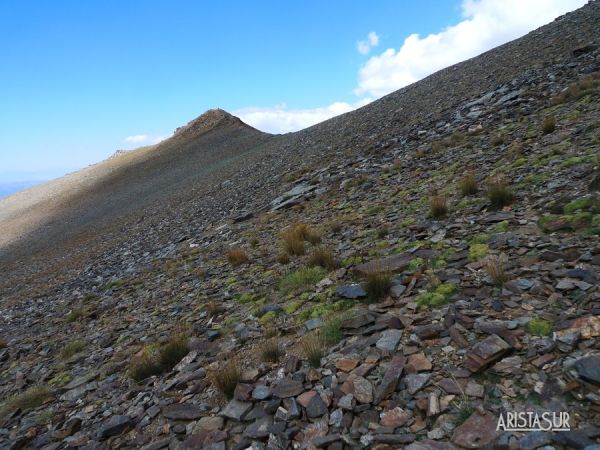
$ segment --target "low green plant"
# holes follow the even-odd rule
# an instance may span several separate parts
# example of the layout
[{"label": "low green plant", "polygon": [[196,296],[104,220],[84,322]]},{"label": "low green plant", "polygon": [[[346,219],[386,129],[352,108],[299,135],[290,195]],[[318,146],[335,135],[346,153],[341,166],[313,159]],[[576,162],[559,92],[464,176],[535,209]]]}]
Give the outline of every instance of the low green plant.
[{"label": "low green plant", "polygon": [[469,248],[469,260],[473,261],[477,261],[484,257],[488,254],[489,248],[490,247],[486,244],[474,243],[476,244],[471,244]]},{"label": "low green plant", "polygon": [[288,274],[281,279],[279,284],[279,288],[284,294],[288,293],[301,291],[313,286],[326,275],[326,271],[322,268],[317,266],[318,267],[309,267]]},{"label": "low green plant", "polygon": [[549,336],[552,332],[553,325],[551,321],[539,318],[530,320],[527,324],[527,328],[530,333],[537,336]]},{"label": "low green plant", "polygon": [[424,307],[438,307],[443,305],[447,303],[452,295],[456,292],[457,288],[455,284],[449,283],[442,283],[436,287],[431,291],[423,292],[417,296],[416,301],[419,308]]}]

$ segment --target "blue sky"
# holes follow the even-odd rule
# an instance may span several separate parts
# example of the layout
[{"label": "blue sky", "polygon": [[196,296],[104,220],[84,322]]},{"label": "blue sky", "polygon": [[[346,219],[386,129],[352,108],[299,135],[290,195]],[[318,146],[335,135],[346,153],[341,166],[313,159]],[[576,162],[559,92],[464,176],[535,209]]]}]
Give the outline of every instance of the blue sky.
[{"label": "blue sky", "polygon": [[[6,1],[0,2],[0,102],[0,183],[50,179],[106,158],[117,149],[132,148],[157,141],[209,108],[222,107],[265,131],[282,132],[298,129],[361,105],[450,64],[475,55],[551,20],[554,16],[582,5],[583,0],[531,0],[530,6],[521,6],[522,0],[506,0],[516,5],[491,0],[433,1],[282,1],[230,2],[129,0],[75,1]],[[457,33],[474,44],[456,49]],[[546,17],[538,13],[542,1]]]}]

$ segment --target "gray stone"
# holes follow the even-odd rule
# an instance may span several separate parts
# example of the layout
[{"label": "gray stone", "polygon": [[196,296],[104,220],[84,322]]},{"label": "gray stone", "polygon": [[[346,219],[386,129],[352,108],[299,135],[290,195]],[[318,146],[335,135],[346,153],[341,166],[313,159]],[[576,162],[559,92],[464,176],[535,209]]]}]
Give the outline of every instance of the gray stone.
[{"label": "gray stone", "polygon": [[574,366],[578,373],[581,378],[587,381],[595,384],[600,386],[600,356],[594,356],[596,355],[582,358],[577,361]]},{"label": "gray stone", "polygon": [[360,284],[353,284],[341,286],[336,289],[336,295],[339,297],[352,299],[363,298],[367,296],[367,294]]},{"label": "gray stone", "polygon": [[229,402],[226,406],[220,413],[220,415],[231,419],[237,420],[241,420],[244,416],[252,407],[252,402],[244,402],[234,399]]},{"label": "gray stone", "polygon": [[271,389],[268,387],[264,385],[257,385],[252,392],[252,398],[256,400],[265,400],[271,397],[272,393]]},{"label": "gray stone", "polygon": [[122,415],[114,415],[104,422],[101,427],[98,435],[100,440],[106,439],[112,436],[115,436],[120,434],[131,426],[132,426],[132,421],[131,417]]},{"label": "gray stone", "polygon": [[189,404],[174,404],[163,407],[163,414],[166,418],[174,420],[194,420],[200,418],[204,413],[201,408],[195,405]]},{"label": "gray stone", "polygon": [[294,397],[300,394],[304,391],[303,384],[299,381],[294,380],[289,378],[285,378],[280,381],[275,387],[272,392],[276,397],[283,398]]},{"label": "gray stone", "polygon": [[412,395],[418,391],[426,384],[430,377],[430,373],[421,373],[419,374],[409,374],[405,376],[403,381],[406,385],[407,391]]},{"label": "gray stone", "polygon": [[399,343],[404,330],[390,329],[382,332],[380,339],[376,343],[376,347],[382,350],[386,350],[390,352],[394,352]]}]

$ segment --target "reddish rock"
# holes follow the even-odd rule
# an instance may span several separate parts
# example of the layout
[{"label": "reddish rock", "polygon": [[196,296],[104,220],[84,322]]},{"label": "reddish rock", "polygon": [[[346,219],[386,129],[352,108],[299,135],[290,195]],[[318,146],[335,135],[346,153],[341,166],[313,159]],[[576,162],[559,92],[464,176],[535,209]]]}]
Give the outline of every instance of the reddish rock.
[{"label": "reddish rock", "polygon": [[422,353],[417,353],[409,356],[407,365],[412,367],[416,372],[432,370],[432,365],[428,358]]},{"label": "reddish rock", "polygon": [[360,361],[359,359],[349,359],[343,358],[345,359],[340,359],[336,361],[336,368],[345,372],[349,372],[356,368]]},{"label": "reddish rock", "polygon": [[397,407],[391,410],[380,413],[380,423],[382,426],[391,427],[395,428],[400,427],[407,423],[410,418],[411,418],[411,414],[399,407]]},{"label": "reddish rock", "polygon": [[461,447],[471,449],[478,449],[484,447],[493,443],[499,435],[496,430],[498,417],[486,410],[477,409],[462,425],[455,429],[452,439],[453,443]]},{"label": "reddish rock", "polygon": [[479,372],[497,361],[509,351],[511,347],[508,343],[498,336],[493,334],[474,345],[466,357],[465,363],[465,367],[472,372]]}]

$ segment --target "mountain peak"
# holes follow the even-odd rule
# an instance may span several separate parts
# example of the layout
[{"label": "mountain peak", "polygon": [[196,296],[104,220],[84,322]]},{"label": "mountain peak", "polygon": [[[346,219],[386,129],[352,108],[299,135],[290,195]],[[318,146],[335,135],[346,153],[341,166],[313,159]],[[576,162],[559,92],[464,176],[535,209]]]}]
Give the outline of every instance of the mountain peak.
[{"label": "mountain peak", "polygon": [[174,136],[189,135],[196,137],[209,131],[217,127],[226,125],[252,128],[237,117],[220,108],[208,110],[182,127],[178,127],[174,132]]}]

